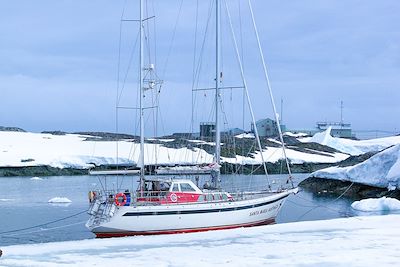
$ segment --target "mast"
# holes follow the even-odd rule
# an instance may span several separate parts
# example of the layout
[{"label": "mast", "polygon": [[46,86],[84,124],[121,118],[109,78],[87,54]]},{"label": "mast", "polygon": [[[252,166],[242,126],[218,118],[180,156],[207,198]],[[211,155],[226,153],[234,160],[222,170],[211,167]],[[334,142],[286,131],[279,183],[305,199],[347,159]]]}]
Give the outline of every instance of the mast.
[{"label": "mast", "polygon": [[220,68],[219,64],[220,50],[220,30],[219,7],[219,0],[216,0],[216,62],[215,95],[215,105],[216,109],[215,116],[215,158],[214,160],[217,165],[216,177],[213,177],[213,184],[214,188],[219,188],[220,174],[219,166],[220,164],[220,134],[219,111],[219,101],[220,91],[219,87],[220,79]]},{"label": "mast", "polygon": [[144,59],[143,61],[143,0],[140,0],[140,18],[139,22],[140,34],[140,43],[139,48],[140,46],[139,59],[140,65],[139,76],[140,104],[140,160],[139,158],[140,166],[140,192],[141,196],[143,196],[144,184],[144,115],[143,100],[144,96],[143,79]]},{"label": "mast", "polygon": [[262,49],[258,32],[251,3],[251,0],[248,0],[249,10],[250,10],[253,26],[256,37],[257,42],[259,51],[261,58],[264,74],[266,80],[271,102],[277,126],[280,140],[282,145],[282,149],[286,164],[289,176],[288,180],[290,180],[292,187],[294,187],[292,177],[292,175],[288,159],[286,154],[285,145],[283,138],[280,122],[272,92],[271,86],[265,62],[264,55]]}]

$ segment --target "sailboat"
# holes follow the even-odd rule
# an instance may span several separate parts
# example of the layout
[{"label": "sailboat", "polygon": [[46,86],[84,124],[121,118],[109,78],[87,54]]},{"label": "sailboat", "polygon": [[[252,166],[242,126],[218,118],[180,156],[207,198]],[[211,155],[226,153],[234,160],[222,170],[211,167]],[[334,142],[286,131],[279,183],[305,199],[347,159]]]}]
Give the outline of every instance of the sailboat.
[{"label": "sailboat", "polygon": [[[144,146],[144,108],[140,100],[140,159],[138,163],[140,167],[139,182],[138,188],[134,190],[102,190],[90,192],[90,206],[88,212],[91,215],[86,225],[97,237],[119,237],[124,236],[184,233],[264,225],[273,223],[286,198],[291,194],[297,193],[297,188],[293,187],[285,189],[273,190],[269,188],[246,192],[229,192],[221,189],[220,182],[221,152],[220,148],[221,142],[219,105],[220,87],[220,65],[219,61],[220,45],[219,26],[220,1],[216,0],[215,12],[216,20],[216,34],[215,38],[216,52],[215,83],[215,149],[214,160],[210,174],[211,184],[206,188],[201,188],[190,179],[181,179],[177,176],[163,178],[145,175]],[[145,89],[143,83],[144,78],[143,49],[143,27],[140,27],[140,69],[139,79],[141,100]],[[140,15],[139,24],[143,24],[143,1],[140,0]],[[255,134],[259,150],[262,151],[261,143],[258,137],[257,127],[254,127]],[[284,144],[278,120],[277,120],[282,146],[284,152]],[[246,86],[242,66],[240,66],[245,88]],[[265,160],[260,152],[265,170],[266,172]],[[251,110],[253,123],[255,122],[254,115]],[[286,165],[291,176],[289,164]]]}]

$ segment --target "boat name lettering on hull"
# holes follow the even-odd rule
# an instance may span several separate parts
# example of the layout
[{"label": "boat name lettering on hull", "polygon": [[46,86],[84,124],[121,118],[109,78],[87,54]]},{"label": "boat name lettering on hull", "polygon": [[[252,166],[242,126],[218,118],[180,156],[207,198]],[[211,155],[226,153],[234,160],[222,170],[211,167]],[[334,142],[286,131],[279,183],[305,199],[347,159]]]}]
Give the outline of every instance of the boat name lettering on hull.
[{"label": "boat name lettering on hull", "polygon": [[274,205],[268,208],[264,208],[264,209],[251,212],[250,212],[249,216],[254,216],[269,212],[274,210],[278,209],[279,205],[277,204],[275,205]]}]

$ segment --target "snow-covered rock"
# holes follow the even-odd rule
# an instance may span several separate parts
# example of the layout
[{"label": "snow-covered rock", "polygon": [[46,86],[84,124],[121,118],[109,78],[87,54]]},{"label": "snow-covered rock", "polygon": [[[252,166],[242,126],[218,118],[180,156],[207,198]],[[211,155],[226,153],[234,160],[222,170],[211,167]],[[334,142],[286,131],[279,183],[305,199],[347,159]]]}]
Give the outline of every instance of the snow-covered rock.
[{"label": "snow-covered rock", "polygon": [[331,179],[354,182],[382,188],[387,188],[391,190],[395,188],[400,189],[400,145],[396,145],[376,154],[364,162],[348,167],[341,168],[339,167],[332,167],[320,170],[315,172],[310,175],[312,177]]},{"label": "snow-covered rock", "polygon": [[396,199],[392,198],[380,197],[382,198],[375,198],[365,199],[358,201],[353,202],[351,205],[352,208],[356,210],[369,212],[372,211],[383,211],[400,210],[400,201]]},{"label": "snow-covered rock", "polygon": [[309,135],[307,133],[303,133],[299,132],[301,133],[284,132],[283,134],[284,136],[287,135],[285,136],[296,137],[305,137]]},{"label": "snow-covered rock", "polygon": [[237,138],[255,138],[255,135],[252,133],[243,133],[238,135],[234,136]]}]

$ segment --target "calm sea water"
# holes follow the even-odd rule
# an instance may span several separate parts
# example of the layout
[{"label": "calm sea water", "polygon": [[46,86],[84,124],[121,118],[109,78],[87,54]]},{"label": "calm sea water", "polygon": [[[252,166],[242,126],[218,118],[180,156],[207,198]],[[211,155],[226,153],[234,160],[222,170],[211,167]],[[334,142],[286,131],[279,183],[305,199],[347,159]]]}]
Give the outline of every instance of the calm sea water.
[{"label": "calm sea water", "polygon": [[[18,244],[87,239],[95,237],[84,225],[89,216],[85,213],[88,207],[88,201],[87,194],[89,190],[93,190],[103,186],[118,188],[136,188],[137,179],[116,177],[103,178],[92,176],[59,176],[55,177],[47,177],[40,180],[35,180],[30,177],[14,177],[10,178],[0,177],[0,246]],[[351,216],[355,215],[350,206],[352,201],[344,198],[337,200],[320,196],[305,192],[301,192],[288,198],[276,220],[277,223],[282,223],[307,220],[315,220]],[[226,188],[240,188],[251,190],[253,186],[266,186],[267,182],[264,176],[223,176],[222,186]],[[68,204],[52,204],[47,202],[54,197],[65,197],[73,201]],[[274,188],[287,176],[275,175],[270,175],[270,182]],[[297,184],[308,176],[303,174],[294,175],[294,183]],[[200,178],[200,183],[204,182]]]}]

